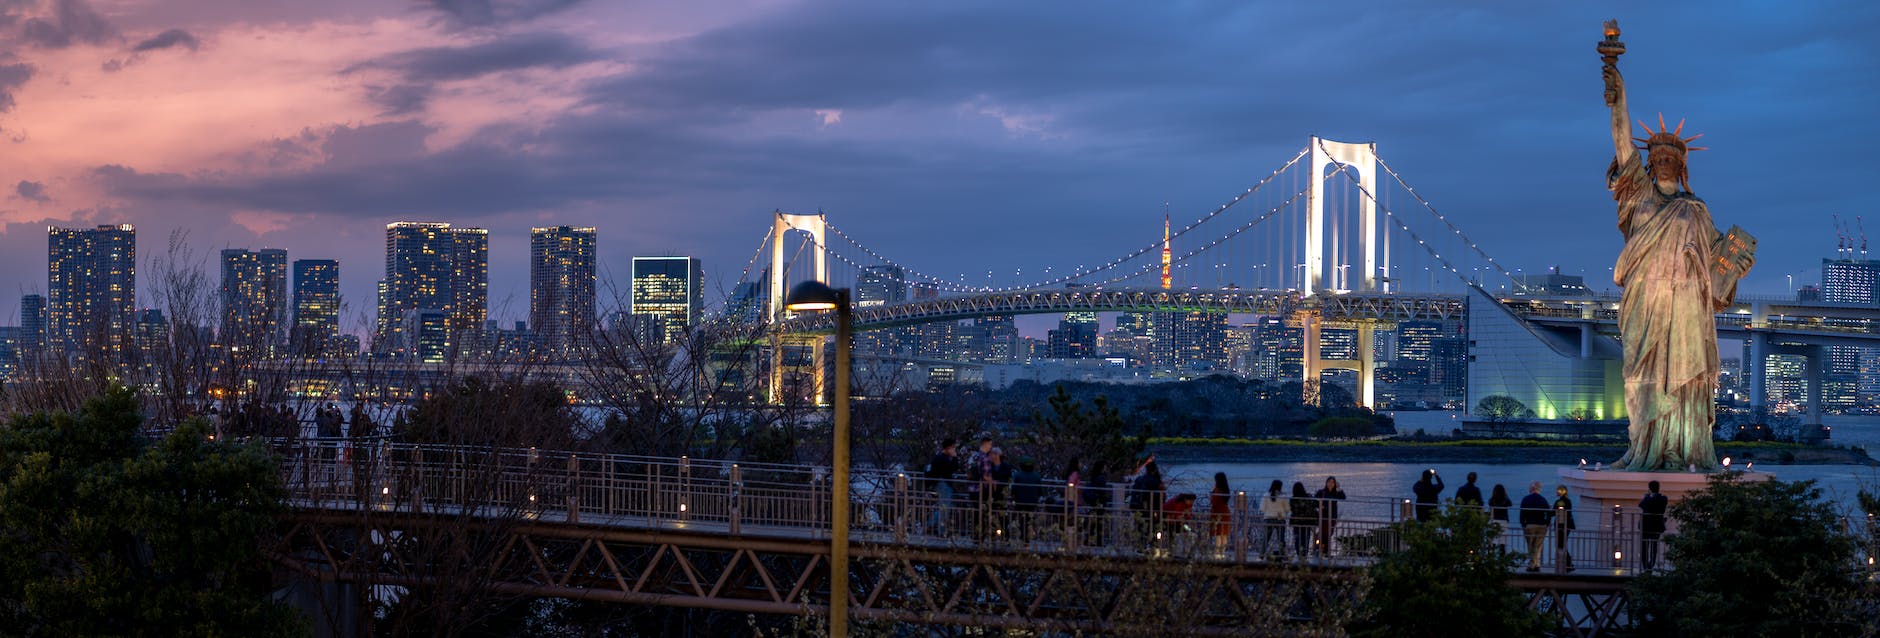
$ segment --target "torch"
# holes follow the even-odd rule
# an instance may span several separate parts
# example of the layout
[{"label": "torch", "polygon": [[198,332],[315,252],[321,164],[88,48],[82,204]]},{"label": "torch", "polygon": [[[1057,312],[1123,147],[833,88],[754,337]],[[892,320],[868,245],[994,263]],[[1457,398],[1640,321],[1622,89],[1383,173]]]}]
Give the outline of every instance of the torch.
[{"label": "torch", "polygon": [[1601,55],[1602,61],[1608,65],[1615,65],[1619,57],[1625,53],[1626,49],[1624,43],[1619,40],[1620,30],[1616,19],[1604,21],[1604,38],[1597,46],[1597,50]]},{"label": "torch", "polygon": [[[1617,19],[1604,21],[1604,39],[1598,43],[1597,49],[1606,68],[1615,69],[1619,57],[1625,53],[1625,44],[1619,40],[1620,30]],[[1605,100],[1608,105],[1613,104],[1617,98],[1615,89],[1609,84],[1604,93]]]}]

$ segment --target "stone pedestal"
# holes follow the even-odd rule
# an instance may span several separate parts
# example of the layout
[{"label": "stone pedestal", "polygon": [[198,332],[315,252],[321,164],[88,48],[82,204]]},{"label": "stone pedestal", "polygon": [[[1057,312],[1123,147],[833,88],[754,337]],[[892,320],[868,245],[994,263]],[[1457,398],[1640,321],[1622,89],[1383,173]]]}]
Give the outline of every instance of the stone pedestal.
[{"label": "stone pedestal", "polygon": [[[1562,483],[1568,487],[1577,509],[1609,512],[1614,505],[1622,506],[1629,512],[1635,509],[1647,490],[1648,483],[1654,480],[1660,482],[1660,490],[1672,504],[1679,502],[1686,494],[1704,489],[1712,472],[1642,472],[1599,470],[1587,468],[1561,468],[1557,471]],[[1759,481],[1772,479],[1774,475],[1764,472],[1746,472],[1731,470],[1744,480]],[[1551,490],[1544,490],[1542,494],[1551,494]],[[1675,526],[1675,521],[1667,521],[1670,525]]]}]

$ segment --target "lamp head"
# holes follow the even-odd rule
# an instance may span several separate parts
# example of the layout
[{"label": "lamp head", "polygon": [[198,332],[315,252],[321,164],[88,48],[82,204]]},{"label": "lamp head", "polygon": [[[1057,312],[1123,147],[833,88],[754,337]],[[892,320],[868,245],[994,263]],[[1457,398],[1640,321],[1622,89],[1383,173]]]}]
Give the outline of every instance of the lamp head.
[{"label": "lamp head", "polygon": [[793,287],[785,297],[785,308],[795,312],[826,310],[834,310],[844,300],[841,292],[819,281],[809,280],[800,283]]}]

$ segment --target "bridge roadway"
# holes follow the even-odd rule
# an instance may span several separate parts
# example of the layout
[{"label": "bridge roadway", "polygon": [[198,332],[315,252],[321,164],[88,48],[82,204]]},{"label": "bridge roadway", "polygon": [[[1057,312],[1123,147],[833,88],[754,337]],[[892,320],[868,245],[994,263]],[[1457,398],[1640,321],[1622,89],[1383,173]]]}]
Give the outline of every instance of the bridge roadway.
[{"label": "bridge roadway", "polygon": [[[494,593],[791,615],[827,613],[830,489],[825,467],[386,443],[350,448],[339,442],[303,441],[280,449],[292,512],[277,560],[311,579],[420,587],[466,576],[441,567],[449,556],[472,566],[479,585]],[[1123,508],[979,507],[969,500],[942,503],[914,477],[890,470],[861,469],[854,472],[850,616],[858,620],[1100,633],[1232,633],[1250,628],[1330,622],[1314,613],[1346,591],[1359,570],[1395,541],[1389,527],[1407,516],[1402,500],[1356,498],[1343,501],[1326,556],[1283,561],[1261,556],[1262,528],[1244,492],[1233,496],[1226,542],[1213,544],[1205,494],[1187,524],[1151,526]],[[1543,573],[1513,572],[1510,584],[1529,594],[1532,605],[1555,615],[1563,635],[1595,636],[1627,627],[1625,586],[1636,569],[1636,512],[1582,512],[1569,544],[1571,572],[1546,542]],[[1051,497],[1126,503],[1121,484],[1103,492],[1051,484],[1043,489]],[[1511,550],[1525,548],[1516,529],[1502,540]],[[482,548],[475,555],[451,554],[450,547]]]},{"label": "bridge roadway", "polygon": [[[1293,290],[1065,288],[1034,291],[1006,291],[919,300],[906,303],[854,308],[855,330],[871,330],[995,315],[1043,314],[1081,311],[1104,312],[1210,312],[1288,317],[1300,310],[1316,311],[1328,322],[1389,322],[1435,319],[1461,319],[1467,311],[1467,294],[1345,292],[1304,296]],[[1767,299],[1743,296],[1727,311],[1716,314],[1722,336],[1741,338],[1752,328],[1780,337],[1836,344],[1880,345],[1880,309],[1856,304]],[[1590,321],[1608,327],[1616,326],[1618,296],[1609,294],[1572,297],[1502,295],[1494,295],[1527,319],[1550,323],[1572,323]],[[833,332],[833,319],[824,312],[796,316],[778,323],[778,331],[787,334],[825,334]]]}]

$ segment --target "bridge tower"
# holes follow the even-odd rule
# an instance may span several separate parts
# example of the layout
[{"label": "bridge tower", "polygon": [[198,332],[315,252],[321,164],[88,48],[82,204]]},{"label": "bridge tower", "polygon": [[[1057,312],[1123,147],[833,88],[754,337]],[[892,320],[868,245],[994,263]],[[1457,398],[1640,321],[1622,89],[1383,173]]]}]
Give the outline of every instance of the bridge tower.
[{"label": "bridge tower", "polygon": [[[829,284],[829,277],[825,236],[827,225],[825,213],[791,213],[778,210],[775,214],[769,240],[771,251],[767,300],[772,324],[788,318],[793,314],[785,308],[784,299],[787,294],[790,280],[785,270],[785,245],[791,231],[806,233],[812,243],[813,269],[812,278]],[[822,337],[814,335],[785,335],[772,330],[769,384],[769,398],[774,403],[782,402],[786,376],[809,377],[814,399],[819,404],[825,401],[826,379],[825,351]],[[787,355],[804,351],[810,352],[808,358]]]},{"label": "bridge tower", "polygon": [[[1310,148],[1312,177],[1308,194],[1306,226],[1305,273],[1301,287],[1302,295],[1309,296],[1330,289],[1348,288],[1368,292],[1382,291],[1378,268],[1380,247],[1388,261],[1388,245],[1382,240],[1387,234],[1378,232],[1375,201],[1377,164],[1375,143],[1345,143],[1312,136]],[[1351,278],[1337,276],[1343,247],[1333,242],[1333,261],[1325,261],[1327,219],[1325,208],[1325,176],[1327,168],[1335,164],[1349,165],[1358,175],[1363,194],[1360,198],[1360,230],[1358,250],[1362,251],[1362,270],[1353,287]]]},{"label": "bridge tower", "polygon": [[[1388,260],[1387,233],[1380,233],[1377,226],[1375,201],[1377,164],[1375,143],[1346,143],[1316,137],[1310,139],[1311,175],[1307,204],[1305,262],[1301,293],[1308,298],[1317,293],[1353,289],[1364,292],[1384,292],[1387,279],[1379,276],[1379,257]],[[1322,371],[1329,369],[1348,369],[1356,371],[1358,377],[1357,400],[1364,406],[1375,407],[1375,367],[1372,350],[1375,322],[1354,321],[1358,337],[1356,360],[1323,360],[1320,350],[1321,330],[1326,326],[1318,308],[1310,305],[1298,311],[1294,320],[1303,330],[1304,341],[1303,372],[1304,391],[1308,401],[1318,402]],[[1340,274],[1342,261],[1349,258],[1337,240],[1330,245],[1332,260],[1325,260],[1328,219],[1325,209],[1325,174],[1335,164],[1347,165],[1358,174],[1358,182],[1363,191],[1359,198],[1359,230],[1357,251],[1361,251],[1361,274],[1354,279]]]}]

